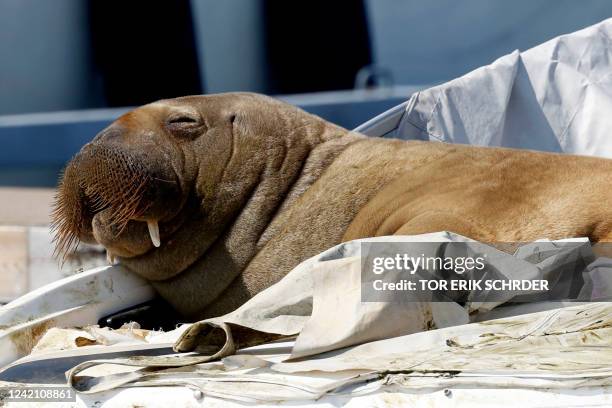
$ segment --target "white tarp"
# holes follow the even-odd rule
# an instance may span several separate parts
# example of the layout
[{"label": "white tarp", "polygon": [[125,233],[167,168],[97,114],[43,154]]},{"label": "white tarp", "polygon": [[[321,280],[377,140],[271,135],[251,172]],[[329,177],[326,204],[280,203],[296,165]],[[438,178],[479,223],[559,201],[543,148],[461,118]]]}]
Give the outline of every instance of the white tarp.
[{"label": "white tarp", "polygon": [[[587,241],[544,241],[519,247],[513,255],[453,233],[443,232],[413,236],[381,237],[352,241],[338,245],[300,264],[278,283],[260,293],[231,314],[193,324],[178,339],[175,348],[181,351],[197,351],[203,355],[181,355],[90,361],[75,367],[68,375],[70,384],[83,393],[100,392],[127,385],[159,385],[166,384],[194,386],[209,394],[213,382],[223,381],[228,387],[224,392],[233,398],[249,395],[239,387],[232,393],[226,367],[221,380],[201,364],[235,354],[236,350],[288,336],[298,335],[288,359],[295,360],[347,347],[382,340],[381,346],[365,346],[366,353],[346,351],[316,362],[283,363],[268,376],[260,370],[271,363],[260,358],[233,357],[228,360],[241,369],[234,373],[247,382],[262,381],[284,387],[281,394],[266,392],[249,398],[270,400],[293,400],[318,397],[344,385],[362,383],[387,372],[415,370],[427,350],[425,371],[446,372],[462,371],[473,366],[482,375],[495,357],[493,350],[508,348],[507,339],[542,335],[538,316],[550,326],[560,311],[506,322],[472,326],[467,323],[499,316],[512,316],[525,311],[525,305],[499,307],[525,293],[508,291],[494,302],[480,301],[461,304],[452,302],[362,302],[361,258],[362,242],[406,243],[409,247],[421,242],[430,243],[432,253],[439,253],[447,243],[459,242],[477,245],[492,267],[503,275],[514,277],[520,273],[524,279],[545,279],[551,282],[559,280],[556,271],[567,263],[568,255],[592,263],[594,258]],[[501,358],[490,369],[497,372],[515,357],[537,352],[542,355],[534,359],[522,358],[516,368],[543,378],[570,375],[574,365],[561,364],[560,351],[570,340],[564,340],[555,347],[548,347],[530,338],[520,344],[532,343],[528,352],[513,342],[507,361]],[[607,321],[599,318],[611,308],[604,303],[571,312],[572,318],[555,322],[555,330],[565,334],[569,330],[576,336],[600,336],[599,332],[591,333],[591,329],[609,330]],[[479,361],[473,345],[464,347],[455,360],[445,352],[463,342],[455,339],[464,337],[476,330],[480,333],[498,323],[501,329],[493,329],[481,343],[494,354]],[[428,347],[428,336],[439,339],[440,333],[429,335],[424,331],[459,326],[445,334],[447,342],[444,350],[405,348],[404,355],[391,339],[419,332],[420,338],[405,337],[402,344],[423,343],[419,347]],[[605,358],[593,355],[576,365],[586,367],[581,379],[599,376]],[[590,301],[593,295],[591,273],[600,269],[587,267],[585,271],[580,270],[575,278],[584,283],[580,299]],[[306,373],[312,371],[332,372],[338,375],[318,375],[310,381],[322,381],[321,388],[314,388],[305,395],[297,390],[310,384]],[[86,370],[109,364],[125,366],[124,370],[114,370],[112,375],[95,375]],[[559,303],[542,302],[528,305],[532,311],[559,308]],[[299,373],[306,378],[287,378],[278,374],[278,370]],[[574,315],[587,311],[588,318],[581,322]],[[556,360],[554,369],[543,362],[546,357]],[[580,359],[580,350],[573,348],[567,352],[578,353],[571,359]],[[429,385],[444,383],[436,375]],[[576,387],[576,381],[559,383]],[[572,344],[579,342],[570,335]],[[595,343],[604,345],[598,338]],[[550,381],[543,381],[550,388]]]},{"label": "white tarp", "polygon": [[612,158],[612,19],[608,20],[574,33],[558,37],[524,52],[516,51],[450,82],[414,94],[408,102],[360,126],[357,130],[370,135],[488,146],[499,146],[607,157]]},{"label": "white tarp", "polygon": [[[550,394],[565,393],[568,398],[581,388],[583,397],[598,391],[598,387],[612,387],[612,319],[612,305],[608,303],[590,303],[503,319],[452,327],[376,341],[301,361],[279,361],[278,355],[265,349],[254,350],[250,353],[228,357],[219,362],[161,369],[155,366],[155,358],[122,362],[133,366],[120,367],[93,362],[81,365],[83,377],[70,377],[76,386],[90,391],[107,392],[118,386],[187,386],[208,396],[252,403],[275,403],[318,399],[322,397],[342,396],[346,398],[369,394],[385,387],[390,391],[402,391],[412,396],[447,389],[516,389],[545,391]],[[106,363],[121,364],[118,360],[107,360]],[[100,393],[91,396],[99,400]]]}]

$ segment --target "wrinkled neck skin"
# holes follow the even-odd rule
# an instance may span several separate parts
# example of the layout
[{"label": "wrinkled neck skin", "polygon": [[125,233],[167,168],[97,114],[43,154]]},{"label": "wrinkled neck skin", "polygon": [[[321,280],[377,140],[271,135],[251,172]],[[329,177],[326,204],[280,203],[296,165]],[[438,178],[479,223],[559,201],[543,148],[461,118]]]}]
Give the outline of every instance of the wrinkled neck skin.
[{"label": "wrinkled neck skin", "polygon": [[[239,278],[242,272],[256,255],[283,227],[282,223],[272,222],[293,205],[347,146],[364,138],[321,120],[285,132],[284,139],[264,148],[241,151],[234,139],[226,166],[217,181],[206,178],[196,185],[196,195],[200,201],[194,215],[181,228],[180,233],[146,256],[122,260],[128,268],[149,280],[161,295],[175,307],[178,312],[189,318],[201,318],[209,315],[205,312],[208,305],[215,301],[231,285],[245,284]],[[235,296],[227,306],[212,313],[228,312],[245,301],[252,295],[245,292],[243,297]]]}]

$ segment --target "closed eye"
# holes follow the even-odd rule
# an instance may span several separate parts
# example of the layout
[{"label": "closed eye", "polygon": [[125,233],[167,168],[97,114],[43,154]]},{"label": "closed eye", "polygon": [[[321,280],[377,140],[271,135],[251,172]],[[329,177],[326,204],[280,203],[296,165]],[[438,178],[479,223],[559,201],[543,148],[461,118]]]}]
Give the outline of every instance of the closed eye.
[{"label": "closed eye", "polygon": [[180,116],[178,117],[172,118],[168,120],[169,125],[170,124],[193,124],[198,123],[198,120],[195,118],[187,116]]}]

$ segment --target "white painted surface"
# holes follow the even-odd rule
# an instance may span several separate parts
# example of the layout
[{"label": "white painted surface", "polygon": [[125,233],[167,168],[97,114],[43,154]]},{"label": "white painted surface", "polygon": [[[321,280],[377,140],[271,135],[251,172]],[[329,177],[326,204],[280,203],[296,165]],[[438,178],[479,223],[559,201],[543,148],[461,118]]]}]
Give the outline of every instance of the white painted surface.
[{"label": "white painted surface", "polygon": [[0,368],[29,353],[31,349],[48,327],[77,327],[96,323],[100,318],[154,298],[154,290],[146,281],[118,266],[106,266],[80,273],[49,284],[33,291],[0,308]]}]

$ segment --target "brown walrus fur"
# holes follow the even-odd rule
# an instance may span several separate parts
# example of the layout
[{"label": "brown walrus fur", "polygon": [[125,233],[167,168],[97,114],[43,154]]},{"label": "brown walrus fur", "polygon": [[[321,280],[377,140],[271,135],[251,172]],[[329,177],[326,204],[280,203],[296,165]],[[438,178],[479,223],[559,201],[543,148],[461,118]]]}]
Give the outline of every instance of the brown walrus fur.
[{"label": "brown walrus fur", "polygon": [[[587,236],[594,241],[612,241],[612,215],[607,205],[612,194],[607,184],[612,178],[612,160],[508,149],[371,138],[348,131],[285,103],[260,95],[239,93],[177,98],[146,105],[121,117],[81,150],[67,168],[59,188],[55,219],[59,251],[68,251],[78,240],[102,244],[128,268],[151,281],[160,294],[185,316],[196,319],[229,312],[282,277],[298,263],[342,241],[371,236],[411,234],[448,230],[485,242],[507,242]],[[159,223],[161,247],[154,247],[147,231],[147,220]]]}]

